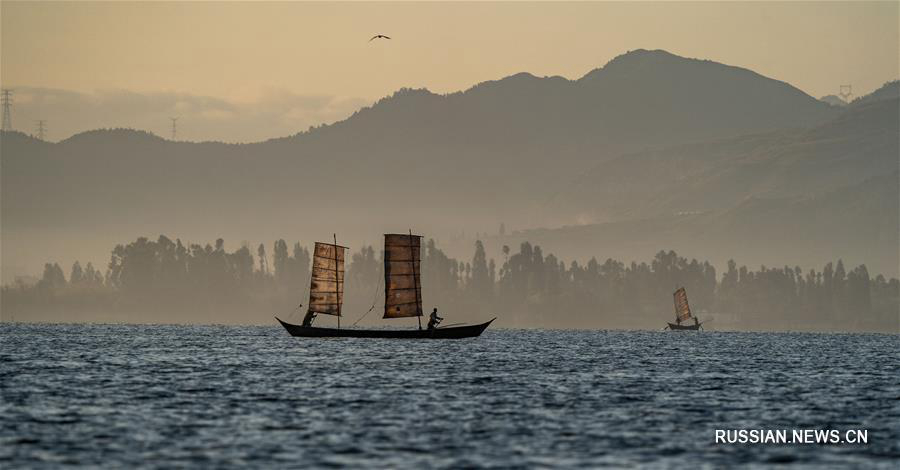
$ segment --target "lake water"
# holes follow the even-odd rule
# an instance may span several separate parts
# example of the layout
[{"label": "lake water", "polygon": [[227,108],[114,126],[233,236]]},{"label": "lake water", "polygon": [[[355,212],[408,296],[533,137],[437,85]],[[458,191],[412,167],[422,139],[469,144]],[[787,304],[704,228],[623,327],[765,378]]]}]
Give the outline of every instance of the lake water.
[{"label": "lake water", "polygon": [[[327,466],[422,468],[427,467],[683,467],[791,463],[815,468],[837,466],[896,468],[900,456],[900,335],[788,334],[512,330],[490,329],[480,338],[454,341],[317,339],[291,338],[279,327],[79,325],[0,325],[0,330],[0,467],[9,468],[74,464],[105,467],[250,466],[257,468]],[[868,445],[715,444],[715,429],[868,429]]]}]

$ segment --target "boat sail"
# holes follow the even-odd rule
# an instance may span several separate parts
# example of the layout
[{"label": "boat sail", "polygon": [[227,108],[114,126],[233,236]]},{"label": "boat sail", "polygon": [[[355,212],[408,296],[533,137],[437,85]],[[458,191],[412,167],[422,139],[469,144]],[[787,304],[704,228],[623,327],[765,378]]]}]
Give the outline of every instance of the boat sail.
[{"label": "boat sail", "polygon": [[[693,316],[688,302],[686,291],[684,287],[680,287],[673,293],[675,310],[676,323],[668,323],[667,328],[673,330],[699,330],[701,326],[696,316]],[[681,324],[691,318],[695,319],[693,324]]]},{"label": "boat sail", "polygon": [[673,295],[674,299],[676,315],[676,319],[679,323],[688,319],[691,317],[691,312],[686,293],[686,291],[683,287],[676,290]]},{"label": "boat sail", "polygon": [[308,308],[308,314],[324,314],[337,316],[339,322],[343,301],[344,279],[344,263],[346,247],[337,245],[335,240],[334,244],[316,242],[313,255]]},{"label": "boat sail", "polygon": [[[420,327],[415,330],[388,330],[340,329],[344,288],[344,247],[335,244],[315,243],[310,290],[310,299],[307,314],[302,325],[291,324],[276,318],[279,322],[292,336],[303,337],[405,338],[446,339],[477,337],[495,320],[475,325],[421,329],[421,319],[423,315],[421,275],[421,255],[422,235],[413,235],[411,230],[409,234],[385,234],[384,254],[385,298],[383,319],[418,317]],[[338,328],[312,327],[312,321],[318,313],[337,316]]]},{"label": "boat sail", "polygon": [[384,318],[422,317],[423,313],[421,295],[420,260],[421,236],[409,234],[385,234],[384,249],[384,261],[385,295]]}]

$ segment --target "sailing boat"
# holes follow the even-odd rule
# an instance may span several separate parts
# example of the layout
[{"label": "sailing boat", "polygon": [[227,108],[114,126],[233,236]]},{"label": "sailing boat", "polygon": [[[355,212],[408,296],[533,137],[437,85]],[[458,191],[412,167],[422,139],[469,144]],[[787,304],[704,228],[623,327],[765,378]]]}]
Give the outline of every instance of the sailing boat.
[{"label": "sailing boat", "polygon": [[[671,330],[701,330],[701,325],[696,316],[693,316],[689,305],[685,289],[682,287],[673,292],[676,318],[676,323],[668,323],[667,328]],[[681,323],[691,318],[695,319],[693,324],[683,324]]]},{"label": "sailing boat", "polygon": [[[344,255],[346,248],[338,245],[317,242],[314,249],[309,303],[306,318],[302,325],[291,324],[276,318],[291,335],[297,337],[405,338],[448,339],[477,337],[489,326],[494,319],[482,324],[428,329],[421,329],[421,319],[423,315],[420,276],[421,244],[422,236],[410,234],[385,234],[384,255],[385,294],[384,319],[419,317],[419,330],[382,330],[340,329],[340,323],[344,278]],[[318,314],[335,315],[338,319],[338,328],[312,327],[311,320]]]}]

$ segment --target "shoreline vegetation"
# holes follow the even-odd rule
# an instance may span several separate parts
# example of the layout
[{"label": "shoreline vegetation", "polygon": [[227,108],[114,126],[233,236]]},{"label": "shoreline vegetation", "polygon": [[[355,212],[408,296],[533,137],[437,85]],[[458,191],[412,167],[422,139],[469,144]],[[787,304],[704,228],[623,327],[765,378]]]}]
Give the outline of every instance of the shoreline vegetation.
[{"label": "shoreline vegetation", "polygon": [[[429,239],[423,249],[422,273],[425,305],[435,306],[455,322],[475,322],[497,315],[499,328],[660,329],[673,317],[672,292],[678,287],[686,287],[694,311],[713,330],[724,330],[898,333],[899,280],[869,273],[865,265],[847,268],[841,260],[827,263],[819,270],[788,266],[749,268],[730,261],[721,275],[709,262],[680,257],[673,251],[660,251],[648,263],[592,259],[584,264],[560,260],[525,241],[515,253],[505,245],[499,259],[488,258],[480,241],[475,242],[472,259],[460,260],[449,257]],[[245,245],[229,253],[222,238],[211,244],[187,244],[161,236],[155,241],[142,237],[126,245],[115,246],[105,270],[76,261],[67,273],[56,263],[46,263],[42,278],[31,283],[21,279],[0,289],[0,321],[34,323],[237,324],[256,325],[273,323],[273,314],[289,320],[290,314],[308,295],[310,251],[298,242],[290,250],[284,239],[272,243],[270,255],[262,243],[254,250]],[[381,251],[366,245],[351,255],[347,267],[343,326],[348,326],[368,312],[358,326],[382,325],[383,279]],[[335,321],[329,317],[318,320],[323,327]],[[392,322],[391,326],[412,326],[414,322]]]}]

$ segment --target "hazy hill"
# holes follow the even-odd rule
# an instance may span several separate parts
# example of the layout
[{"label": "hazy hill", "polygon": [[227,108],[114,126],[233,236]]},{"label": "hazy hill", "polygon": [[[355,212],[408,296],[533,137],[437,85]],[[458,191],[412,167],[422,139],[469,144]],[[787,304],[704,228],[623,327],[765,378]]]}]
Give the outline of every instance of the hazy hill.
[{"label": "hazy hill", "polygon": [[[52,145],[17,134],[2,135],[2,201],[4,266],[30,264],[67,253],[86,253],[138,235],[167,232],[205,240],[221,235],[234,242],[285,236],[320,238],[336,231],[355,241],[371,240],[384,230],[412,227],[430,233],[495,230],[500,219],[514,227],[537,227],[576,222],[575,213],[540,210],[548,199],[568,186],[577,176],[625,153],[788,128],[816,126],[836,117],[841,111],[789,85],[741,68],[654,51],[639,50],[624,54],[577,80],[520,74],[481,84],[463,92],[439,96],[424,90],[402,90],[341,122],[280,139],[244,145],[171,142],[140,131],[102,130],[84,133]],[[594,213],[608,205],[608,201],[598,201]]]},{"label": "hazy hill", "polygon": [[552,201],[551,209],[585,221],[603,221],[725,209],[732,207],[749,197],[804,197],[816,195],[895,171],[898,166],[900,131],[898,99],[892,99],[854,105],[834,119],[809,129],[791,129],[674,146],[625,155],[597,166],[580,177],[577,182],[559,193]]},{"label": "hazy hill", "polygon": [[838,96],[831,94],[821,97],[820,100],[831,105],[836,106],[840,106],[842,107],[847,105],[848,103]]},{"label": "hazy hill", "polygon": [[861,105],[871,103],[877,101],[896,98],[900,97],[900,80],[895,80],[885,84],[877,90],[867,95],[858,98],[852,101],[852,105]]},{"label": "hazy hill", "polygon": [[900,195],[898,184],[899,172],[895,171],[815,196],[795,198],[789,197],[748,197],[729,209],[699,213],[684,213],[559,228],[523,230],[503,237],[493,236],[484,241],[489,252],[498,252],[503,244],[515,249],[521,242],[528,241],[563,259],[577,259],[584,263],[589,257],[640,260],[649,258],[661,249],[673,249],[683,256],[708,259],[721,268],[729,258],[737,259],[739,264],[777,266],[789,265],[820,269],[825,262],[841,258],[848,263],[866,263],[871,273],[900,276],[900,258],[898,254],[898,219]]},{"label": "hazy hill", "polygon": [[732,257],[749,264],[790,263],[808,267],[836,257],[868,264],[873,271],[897,276],[900,269],[898,219],[900,211],[900,182],[898,172],[900,149],[900,100],[895,98],[854,105],[836,119],[810,129],[793,129],[677,146],[625,155],[595,168],[554,198],[547,210],[566,211],[584,221],[596,221],[579,226],[523,231],[514,236],[491,240],[494,246],[531,240],[570,258],[582,253],[640,259],[663,247],[670,247],[685,255],[710,258],[719,264]]}]

